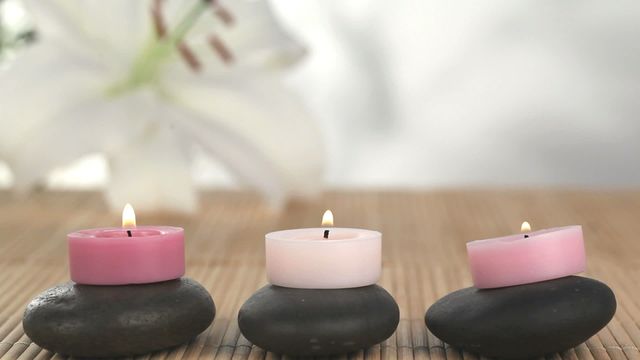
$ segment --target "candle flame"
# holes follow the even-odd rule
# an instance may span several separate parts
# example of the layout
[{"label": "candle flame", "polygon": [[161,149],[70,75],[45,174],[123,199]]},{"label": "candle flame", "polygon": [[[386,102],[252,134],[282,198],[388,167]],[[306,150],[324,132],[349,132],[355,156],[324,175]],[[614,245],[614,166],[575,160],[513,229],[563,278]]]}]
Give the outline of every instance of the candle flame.
[{"label": "candle flame", "polygon": [[530,232],[531,230],[531,226],[528,221],[524,221],[521,226],[521,232]]},{"label": "candle flame", "polygon": [[322,218],[322,226],[333,226],[334,222],[334,219],[333,214],[331,210],[326,210]]},{"label": "candle flame", "polygon": [[122,227],[125,228],[135,228],[136,226],[136,219],[134,210],[131,204],[127,203],[124,208],[122,214]]}]

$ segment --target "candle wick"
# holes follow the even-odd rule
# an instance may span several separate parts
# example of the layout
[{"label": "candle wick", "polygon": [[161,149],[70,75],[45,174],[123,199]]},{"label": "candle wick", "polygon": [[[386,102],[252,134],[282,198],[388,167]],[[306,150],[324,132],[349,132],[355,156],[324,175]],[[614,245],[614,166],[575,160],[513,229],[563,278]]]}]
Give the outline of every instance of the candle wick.
[{"label": "candle wick", "polygon": [[525,234],[524,237],[525,238],[529,238],[529,235]]},{"label": "candle wick", "polygon": [[132,233],[131,230],[127,230],[126,233],[127,231],[127,236],[130,237],[132,237]]},{"label": "candle wick", "polygon": [[327,229],[323,231],[325,232],[324,233],[323,237],[326,239],[328,239],[329,235],[329,231],[331,230]]}]

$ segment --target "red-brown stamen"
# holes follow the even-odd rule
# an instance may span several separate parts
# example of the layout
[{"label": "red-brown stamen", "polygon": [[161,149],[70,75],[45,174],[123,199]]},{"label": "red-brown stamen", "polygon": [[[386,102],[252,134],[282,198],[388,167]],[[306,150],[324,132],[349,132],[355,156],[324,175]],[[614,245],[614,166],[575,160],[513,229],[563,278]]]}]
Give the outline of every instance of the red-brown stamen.
[{"label": "red-brown stamen", "polygon": [[[152,22],[156,36],[160,39],[165,38],[169,35],[169,29],[164,17],[163,10],[164,0],[153,0],[151,7]],[[234,55],[221,38],[214,34],[212,34],[207,37],[208,44],[224,63],[228,65],[234,62]],[[187,64],[192,71],[197,72],[201,70],[202,65],[195,53],[192,50],[182,39],[178,39],[177,49],[181,57]],[[229,10],[221,5],[215,0],[210,0],[211,8],[215,16],[226,26],[231,26],[235,23],[235,18]]]},{"label": "red-brown stamen", "polygon": [[151,7],[151,12],[154,29],[155,33],[158,38],[164,38],[167,32],[167,28],[162,11],[162,0],[154,0]]},{"label": "red-brown stamen", "polygon": [[199,72],[201,69],[201,64],[198,59],[193,52],[186,43],[182,42],[178,45],[178,49],[182,58],[183,58],[190,68],[192,70],[195,72]]},{"label": "red-brown stamen", "polygon": [[212,6],[214,14],[227,26],[232,26],[235,21],[235,19],[231,13],[230,11],[229,11],[224,7],[220,5],[216,2],[212,2]]},{"label": "red-brown stamen", "polygon": [[211,34],[208,38],[208,42],[212,49],[217,53],[224,63],[229,64],[234,61],[234,57],[232,53],[224,43],[217,35]]}]

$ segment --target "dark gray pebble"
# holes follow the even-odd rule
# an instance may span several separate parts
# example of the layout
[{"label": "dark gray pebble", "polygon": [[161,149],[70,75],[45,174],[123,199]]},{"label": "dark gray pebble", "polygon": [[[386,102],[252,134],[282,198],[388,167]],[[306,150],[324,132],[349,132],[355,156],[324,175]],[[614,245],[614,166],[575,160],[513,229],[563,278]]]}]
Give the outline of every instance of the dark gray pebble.
[{"label": "dark gray pebble", "polygon": [[524,285],[494,289],[480,290],[472,287],[456,291],[440,299],[428,309],[425,318],[427,326],[433,334],[445,342],[460,348],[489,357],[516,359],[536,357],[569,349],[585,341],[605,326],[612,318],[616,309],[616,299],[610,288],[602,282],[587,278],[575,276],[570,276],[554,280]]},{"label": "dark gray pebble", "polygon": [[281,354],[301,356],[320,356],[346,353],[369,347],[383,341],[393,334],[399,322],[399,309],[393,297],[384,289],[376,285],[347,289],[295,289],[269,285],[262,288],[246,301],[240,310],[238,320],[242,334],[250,341],[264,349]]},{"label": "dark gray pebble", "polygon": [[209,293],[196,281],[186,278],[151,284],[116,286],[96,286],[68,283],[56,286],[44,292],[30,302],[25,311],[23,321],[24,331],[34,342],[42,347],[58,353],[80,357],[115,357],[142,354],[175,346],[186,342],[198,335],[210,325],[215,315],[215,306]]}]

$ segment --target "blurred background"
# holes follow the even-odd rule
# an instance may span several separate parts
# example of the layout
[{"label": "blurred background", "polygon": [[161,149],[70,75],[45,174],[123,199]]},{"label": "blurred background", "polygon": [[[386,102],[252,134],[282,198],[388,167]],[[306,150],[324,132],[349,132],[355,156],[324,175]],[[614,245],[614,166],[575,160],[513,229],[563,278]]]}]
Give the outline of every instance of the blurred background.
[{"label": "blurred background", "polygon": [[[98,44],[118,32],[117,44],[142,44],[136,22],[146,33],[153,35],[155,6],[162,6],[170,34],[192,3],[140,1],[135,5],[98,4],[78,6],[78,0],[56,0],[46,7],[59,8],[57,15],[30,2],[3,0],[1,7],[2,74],[0,88],[0,142],[21,144],[0,150],[0,187],[9,188],[25,184],[56,188],[108,189],[141,179],[141,202],[154,197],[148,207],[161,207],[173,201],[161,200],[172,187],[191,186],[197,188],[254,187],[276,206],[289,197],[334,188],[537,187],[626,188],[640,186],[640,100],[640,25],[640,4],[636,1],[518,1],[328,0],[221,1],[208,18],[203,18],[184,39],[198,53],[200,29],[217,56],[197,58],[212,81],[197,86],[200,93],[212,91],[199,102],[193,101],[198,95],[185,95],[185,106],[207,114],[218,126],[188,154],[189,180],[172,180],[173,168],[147,169],[142,172],[165,175],[113,177],[123,167],[112,151],[118,144],[81,148],[56,157],[57,148],[103,131],[102,123],[82,129],[76,125],[54,125],[55,130],[72,135],[57,145],[62,136],[48,129],[45,135],[12,130],[25,122],[24,106],[37,112],[36,129],[61,113],[40,105],[44,96],[49,100],[52,92],[63,91],[65,105],[75,96],[65,92],[63,83],[74,76],[56,77],[56,65],[67,69],[69,75],[86,70],[83,63],[54,54],[50,59],[18,69],[30,50],[50,42],[66,43],[72,33],[85,29]],[[126,174],[142,162],[163,162],[167,155],[147,149],[128,163]],[[136,51],[117,59],[124,65],[108,72],[115,78],[134,62]],[[178,60],[162,81],[171,82],[175,73],[187,73],[190,65]],[[223,40],[234,61],[229,61],[211,39],[213,33]],[[153,189],[147,183],[168,177],[171,184]],[[263,60],[267,50],[277,54],[278,70],[272,70],[273,59]],[[253,94],[245,100],[234,102],[230,91]],[[113,207],[132,194],[110,194]],[[154,90],[153,101],[172,103],[175,96],[161,97]],[[232,14],[233,22],[227,26],[220,10]],[[80,40],[68,48],[90,47]],[[29,74],[44,67],[35,82]],[[136,122],[136,114],[126,113],[126,121]],[[193,199],[176,210],[192,209]],[[94,112],[119,116],[96,106]],[[236,135],[241,139],[231,145],[224,143]],[[135,98],[130,109],[147,100]],[[95,52],[103,59],[107,46]],[[57,159],[43,164],[41,157]],[[38,92],[43,87],[58,90]],[[269,117],[255,121],[269,111]]]}]

